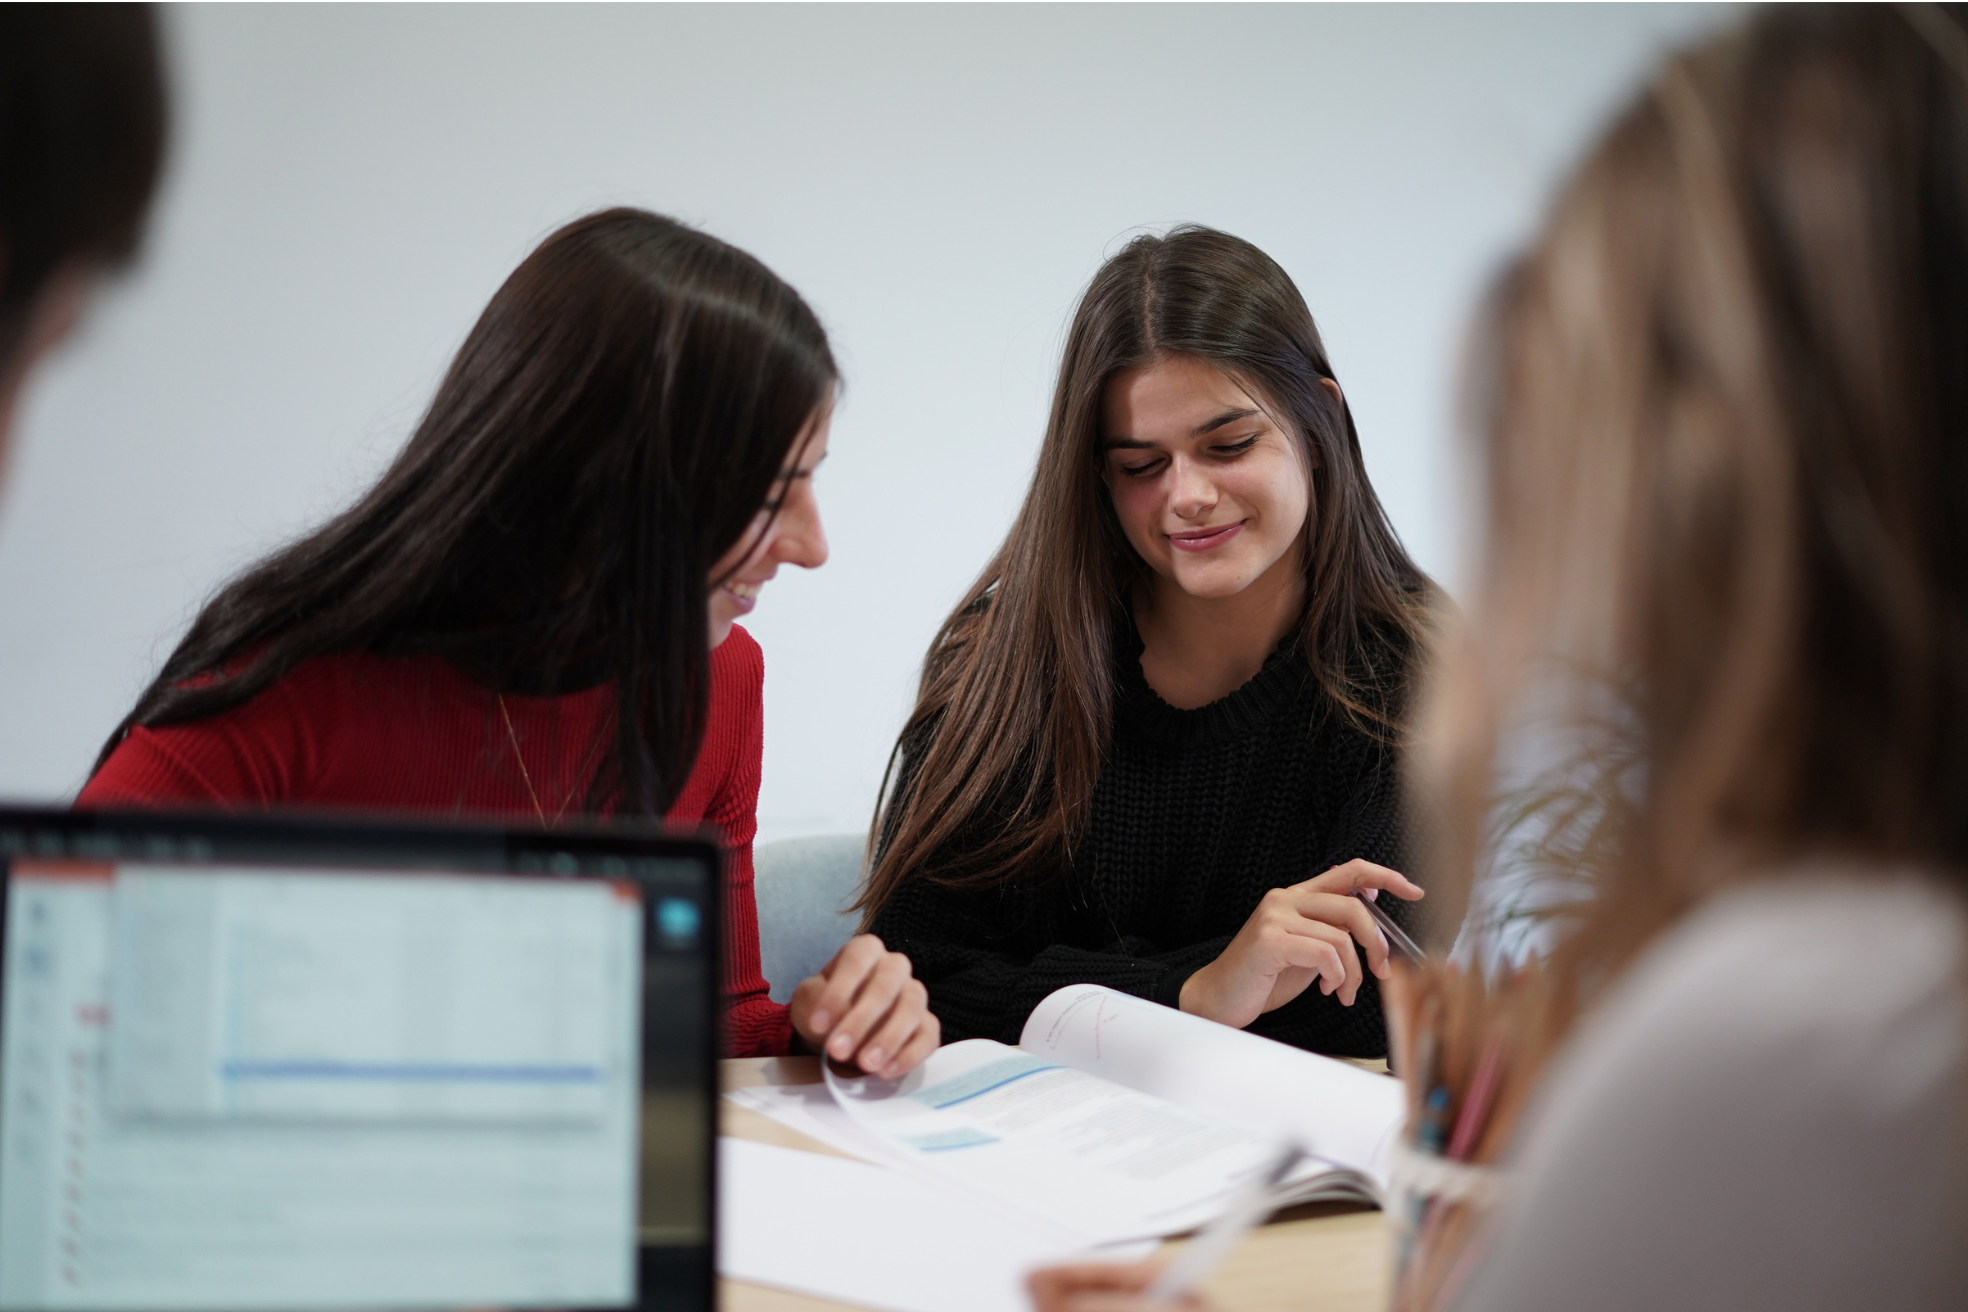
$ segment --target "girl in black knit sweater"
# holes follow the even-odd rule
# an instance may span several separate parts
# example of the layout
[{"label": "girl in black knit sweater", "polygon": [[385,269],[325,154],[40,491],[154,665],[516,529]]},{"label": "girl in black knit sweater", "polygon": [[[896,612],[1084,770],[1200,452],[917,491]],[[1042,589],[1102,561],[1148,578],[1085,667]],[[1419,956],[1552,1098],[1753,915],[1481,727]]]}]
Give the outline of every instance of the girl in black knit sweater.
[{"label": "girl in black knit sweater", "polygon": [[1399,544],[1365,475],[1354,425],[1304,301],[1282,268],[1246,241],[1187,226],[1132,242],[1097,274],[1075,314],[1034,482],[1008,539],[935,639],[876,827],[875,859],[860,903],[870,930],[912,958],[948,1040],[983,1036],[1013,1042],[1037,1002],[1066,983],[1095,982],[1321,1052],[1378,1057],[1387,1050],[1374,977],[1385,974],[1387,946],[1354,891],[1384,900],[1399,920],[1422,890],[1405,878],[1394,751],[1431,586]]}]

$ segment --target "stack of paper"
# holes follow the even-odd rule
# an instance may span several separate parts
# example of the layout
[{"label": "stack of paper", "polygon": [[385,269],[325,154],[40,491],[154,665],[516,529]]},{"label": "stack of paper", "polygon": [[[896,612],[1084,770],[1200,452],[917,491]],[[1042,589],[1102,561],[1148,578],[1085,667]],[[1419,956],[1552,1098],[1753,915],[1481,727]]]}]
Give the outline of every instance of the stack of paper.
[{"label": "stack of paper", "polygon": [[1073,1256],[1082,1246],[1077,1236],[1021,1221],[909,1175],[840,1158],[726,1138],[720,1144],[719,1271],[729,1278],[798,1291],[891,1312],[1029,1312],[1023,1281],[1031,1269]]}]

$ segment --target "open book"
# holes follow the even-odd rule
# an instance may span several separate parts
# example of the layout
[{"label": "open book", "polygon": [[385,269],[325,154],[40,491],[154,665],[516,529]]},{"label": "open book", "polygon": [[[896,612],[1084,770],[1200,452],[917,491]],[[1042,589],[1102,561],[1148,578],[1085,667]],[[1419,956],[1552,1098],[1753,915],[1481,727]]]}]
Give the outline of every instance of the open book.
[{"label": "open book", "polygon": [[[1378,1203],[1387,1184],[1389,1156],[1404,1112],[1401,1085],[1388,1078],[1094,985],[1076,985],[1054,992],[1031,1014],[1016,1048],[982,1039],[944,1046],[902,1081],[827,1076],[834,1104],[881,1159],[1102,1242],[1178,1234],[1206,1223],[1227,1206],[1241,1182],[1268,1165],[1282,1140],[1294,1141],[1310,1154],[1281,1186],[1279,1205],[1324,1199]],[[739,1099],[777,1116],[765,1094]]]}]

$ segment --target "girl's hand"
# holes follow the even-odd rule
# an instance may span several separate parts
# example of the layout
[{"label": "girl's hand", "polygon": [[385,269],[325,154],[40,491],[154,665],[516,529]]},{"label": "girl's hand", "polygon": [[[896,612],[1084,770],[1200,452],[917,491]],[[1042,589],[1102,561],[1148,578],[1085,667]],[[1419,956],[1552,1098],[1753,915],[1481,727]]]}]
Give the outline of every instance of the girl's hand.
[{"label": "girl's hand", "polygon": [[1028,1278],[1028,1289],[1037,1312],[1166,1312],[1170,1309],[1183,1309],[1187,1312],[1205,1312],[1207,1306],[1193,1295],[1171,1302],[1148,1299],[1146,1292],[1162,1268],[1159,1260],[1122,1265],[1092,1263],[1035,1270]]},{"label": "girl's hand", "polygon": [[1425,891],[1396,871],[1357,858],[1298,885],[1269,891],[1221,956],[1184,982],[1179,1009],[1238,1028],[1299,996],[1316,979],[1325,995],[1337,994],[1342,1005],[1351,1006],[1364,979],[1357,944],[1366,951],[1367,967],[1380,979],[1388,976],[1388,944],[1353,890],[1386,890],[1408,901],[1421,898]]},{"label": "girl's hand", "polygon": [[927,1007],[927,989],[913,977],[911,962],[904,954],[887,951],[879,937],[863,934],[852,939],[839,950],[820,973],[803,981],[795,990],[790,1007],[793,1026],[814,1051],[843,1064],[851,1060],[866,1073],[897,1079],[920,1063],[940,1043],[940,1023]]}]

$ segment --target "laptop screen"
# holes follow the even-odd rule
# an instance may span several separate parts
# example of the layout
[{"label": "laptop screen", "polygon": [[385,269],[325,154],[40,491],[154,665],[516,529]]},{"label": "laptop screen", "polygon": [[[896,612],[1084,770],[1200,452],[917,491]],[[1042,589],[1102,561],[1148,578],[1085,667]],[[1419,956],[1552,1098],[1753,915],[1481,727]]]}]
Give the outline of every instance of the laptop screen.
[{"label": "laptop screen", "polygon": [[355,858],[345,829],[327,861],[306,826],[267,847],[276,826],[259,824],[246,844],[216,825],[196,834],[21,835],[7,869],[0,1007],[0,1312],[58,1309],[632,1306],[670,1301],[639,1287],[638,1244],[708,1255],[707,863],[702,852],[509,850],[492,861],[486,833],[398,852],[382,831]]}]

